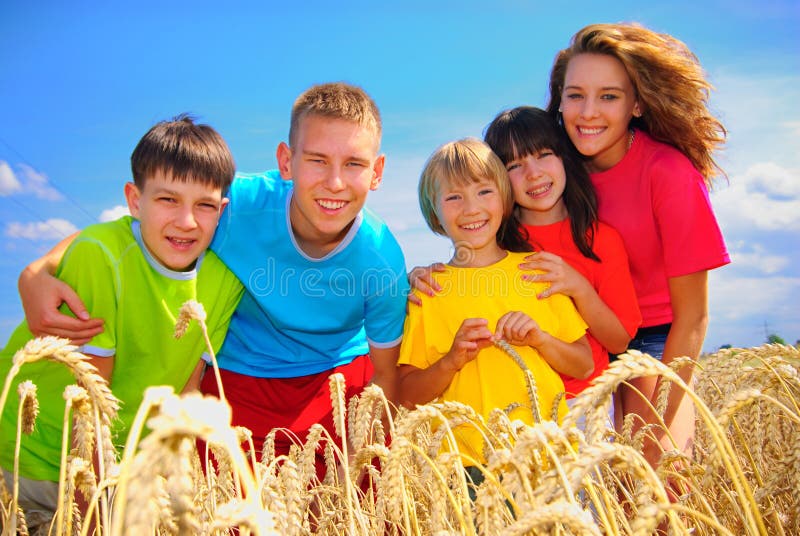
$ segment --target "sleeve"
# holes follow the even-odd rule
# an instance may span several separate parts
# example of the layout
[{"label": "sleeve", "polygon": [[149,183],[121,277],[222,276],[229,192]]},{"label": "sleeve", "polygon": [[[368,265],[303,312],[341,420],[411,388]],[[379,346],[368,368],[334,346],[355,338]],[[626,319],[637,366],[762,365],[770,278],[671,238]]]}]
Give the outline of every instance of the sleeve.
[{"label": "sleeve", "polygon": [[571,343],[576,341],[586,334],[587,326],[575,307],[573,302],[569,297],[559,294],[556,294],[546,299],[551,300],[551,305],[558,320],[558,328],[556,333],[550,334],[566,342]]},{"label": "sleeve", "polygon": [[[114,356],[116,349],[116,328],[117,306],[121,281],[119,273],[107,248],[100,242],[91,238],[79,236],[67,250],[56,272],[57,277],[72,287],[82,300],[90,316],[104,319],[104,330],[79,350],[84,353],[105,357]],[[65,305],[61,305],[61,312],[73,316],[75,315]]]},{"label": "sleeve", "polygon": [[[220,290],[224,298],[220,300],[221,307],[217,316],[216,314],[214,325],[209,326],[209,338],[215,353],[219,352],[226,337],[231,318],[242,297],[244,289],[243,285],[233,273],[226,269],[224,269],[225,274],[221,281]],[[210,362],[210,356],[204,354],[203,359]]]},{"label": "sleeve", "polygon": [[623,242],[618,232],[610,226],[600,226],[598,236],[598,255],[601,260],[598,277],[596,283],[596,290],[600,298],[615,314],[629,335],[634,336],[642,321],[637,299],[630,271],[628,256]]},{"label": "sleeve", "polygon": [[366,270],[363,276],[367,285],[371,289],[365,304],[365,327],[366,335],[370,345],[380,348],[391,348],[400,343],[403,335],[407,298],[409,287],[403,255],[398,244],[392,238],[390,246],[384,248],[384,254],[388,261],[382,269]]},{"label": "sleeve", "polygon": [[702,176],[683,155],[670,152],[654,158],[650,172],[652,183],[652,206],[663,247],[663,259],[667,277],[676,277],[714,268],[729,263],[730,259],[710,202],[709,195]]},{"label": "sleeve", "polygon": [[422,307],[410,305],[408,313],[405,320],[402,342],[398,361],[398,365],[411,365],[421,369],[427,368],[433,363],[427,354],[427,346],[424,322],[424,316]]}]

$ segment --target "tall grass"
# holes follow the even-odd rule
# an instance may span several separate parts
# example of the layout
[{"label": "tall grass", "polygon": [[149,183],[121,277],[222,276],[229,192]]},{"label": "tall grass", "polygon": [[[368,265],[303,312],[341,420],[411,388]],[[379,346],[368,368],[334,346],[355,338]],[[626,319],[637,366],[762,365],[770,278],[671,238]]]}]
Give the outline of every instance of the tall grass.
[{"label": "tall grass", "polygon": [[[562,427],[546,420],[531,427],[510,419],[498,409],[485,421],[466,405],[439,402],[389,414],[389,404],[375,385],[346,402],[342,376],[331,376],[336,438],[317,426],[286,455],[277,456],[272,448],[275,430],[266,440],[258,463],[247,430],[232,428],[230,408],[222,401],[195,395],[179,396],[164,387],[149,388],[123,452],[109,457],[107,440],[96,441],[87,430],[101,430],[115,412],[107,390],[97,386],[71,393],[73,413],[97,414],[81,434],[87,444],[72,451],[64,441],[63,504],[54,521],[36,526],[16,504],[16,490],[0,489],[3,533],[75,534],[89,531],[76,508],[75,489],[86,492],[98,534],[233,534],[309,535],[435,534],[576,534],[649,535],[666,527],[672,534],[737,535],[800,534],[800,352],[792,346],[767,345],[756,348],[723,350],[698,361],[693,386],[685,385],[674,371],[650,357],[633,352],[624,355],[580,397]],[[667,449],[654,469],[640,452],[647,427],[631,435],[629,426],[615,434],[605,425],[606,406],[618,384],[643,375],[660,375],[693,399],[697,411],[697,438],[692,457]],[[487,465],[480,468],[483,482],[471,483],[455,445],[453,428],[473,425],[485,436]],[[61,341],[34,342],[19,353],[17,372],[24,375],[24,362],[74,354],[74,348]],[[203,472],[195,446],[197,438],[205,441],[218,463]],[[91,470],[92,453],[102,448],[107,469],[100,475]],[[313,464],[318,449],[324,452],[328,470],[320,481]],[[587,420],[584,434],[571,425],[582,415]],[[85,378],[92,372],[81,366],[74,369],[83,386]],[[30,410],[19,423],[30,428],[36,413]],[[28,385],[23,396],[35,399],[35,390]]]}]

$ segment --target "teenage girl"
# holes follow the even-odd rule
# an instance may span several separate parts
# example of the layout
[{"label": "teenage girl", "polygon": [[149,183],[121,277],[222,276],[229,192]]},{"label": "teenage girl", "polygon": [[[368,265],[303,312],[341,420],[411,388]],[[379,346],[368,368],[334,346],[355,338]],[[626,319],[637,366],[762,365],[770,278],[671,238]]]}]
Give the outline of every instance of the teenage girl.
[{"label": "teenage girl", "polygon": [[[621,234],[629,256],[631,271],[643,322],[629,347],[646,352],[667,364],[679,356],[699,357],[708,322],[707,271],[731,262],[709,201],[708,188],[713,177],[720,172],[711,154],[724,141],[725,129],[709,112],[707,104],[710,86],[696,57],[678,40],[633,24],[598,24],[585,27],[573,36],[570,46],[558,53],[551,73],[548,112],[559,121],[577,150],[582,154],[597,194],[600,220],[613,226]],[[694,408],[681,389],[671,389],[664,420],[670,434],[656,426],[655,434],[662,447],[690,452],[694,434]],[[631,389],[623,389],[624,412],[638,415],[647,423],[659,422],[647,403]],[[638,378],[631,383],[655,406],[660,381],[655,378]],[[652,463],[658,459],[661,449],[655,440],[645,443],[645,455]],[[679,372],[686,381],[691,380],[692,369],[686,366]]]}]

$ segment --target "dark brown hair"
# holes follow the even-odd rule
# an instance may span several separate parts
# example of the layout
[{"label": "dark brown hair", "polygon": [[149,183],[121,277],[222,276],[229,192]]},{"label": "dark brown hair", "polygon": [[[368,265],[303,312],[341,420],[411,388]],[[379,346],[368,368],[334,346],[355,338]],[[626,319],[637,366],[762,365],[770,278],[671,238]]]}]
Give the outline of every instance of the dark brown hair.
[{"label": "dark brown hair", "polygon": [[224,195],[232,182],[235,172],[235,165],[231,152],[222,137],[210,126],[196,123],[192,117],[186,114],[182,114],[168,121],[161,121],[154,126],[142,137],[131,155],[131,166],[134,182],[141,191],[144,187],[147,180],[160,170],[174,181],[185,182],[197,182],[220,189]]}]

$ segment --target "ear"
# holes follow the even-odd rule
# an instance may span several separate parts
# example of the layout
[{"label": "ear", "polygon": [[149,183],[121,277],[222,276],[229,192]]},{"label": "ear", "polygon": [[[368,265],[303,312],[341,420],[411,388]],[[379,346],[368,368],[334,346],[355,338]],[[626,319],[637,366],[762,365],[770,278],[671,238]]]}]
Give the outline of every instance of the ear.
[{"label": "ear", "polygon": [[642,116],[642,110],[638,100],[637,100],[634,105],[632,114],[634,118],[635,117],[638,118]]},{"label": "ear", "polygon": [[225,197],[224,196],[221,200],[219,210],[219,214],[221,215],[225,208],[229,203],[229,198]]},{"label": "ear", "polygon": [[385,163],[385,155],[382,154],[378,156],[373,166],[373,176],[372,180],[370,184],[370,190],[374,191],[378,188],[382,181],[383,172]]},{"label": "ear", "polygon": [[276,152],[276,157],[278,164],[278,168],[283,180],[291,180],[293,177],[291,167],[292,149],[285,142],[281,142],[278,146]]},{"label": "ear", "polygon": [[138,219],[140,210],[139,208],[141,193],[136,185],[132,182],[127,182],[124,187],[124,193],[131,216]]}]

